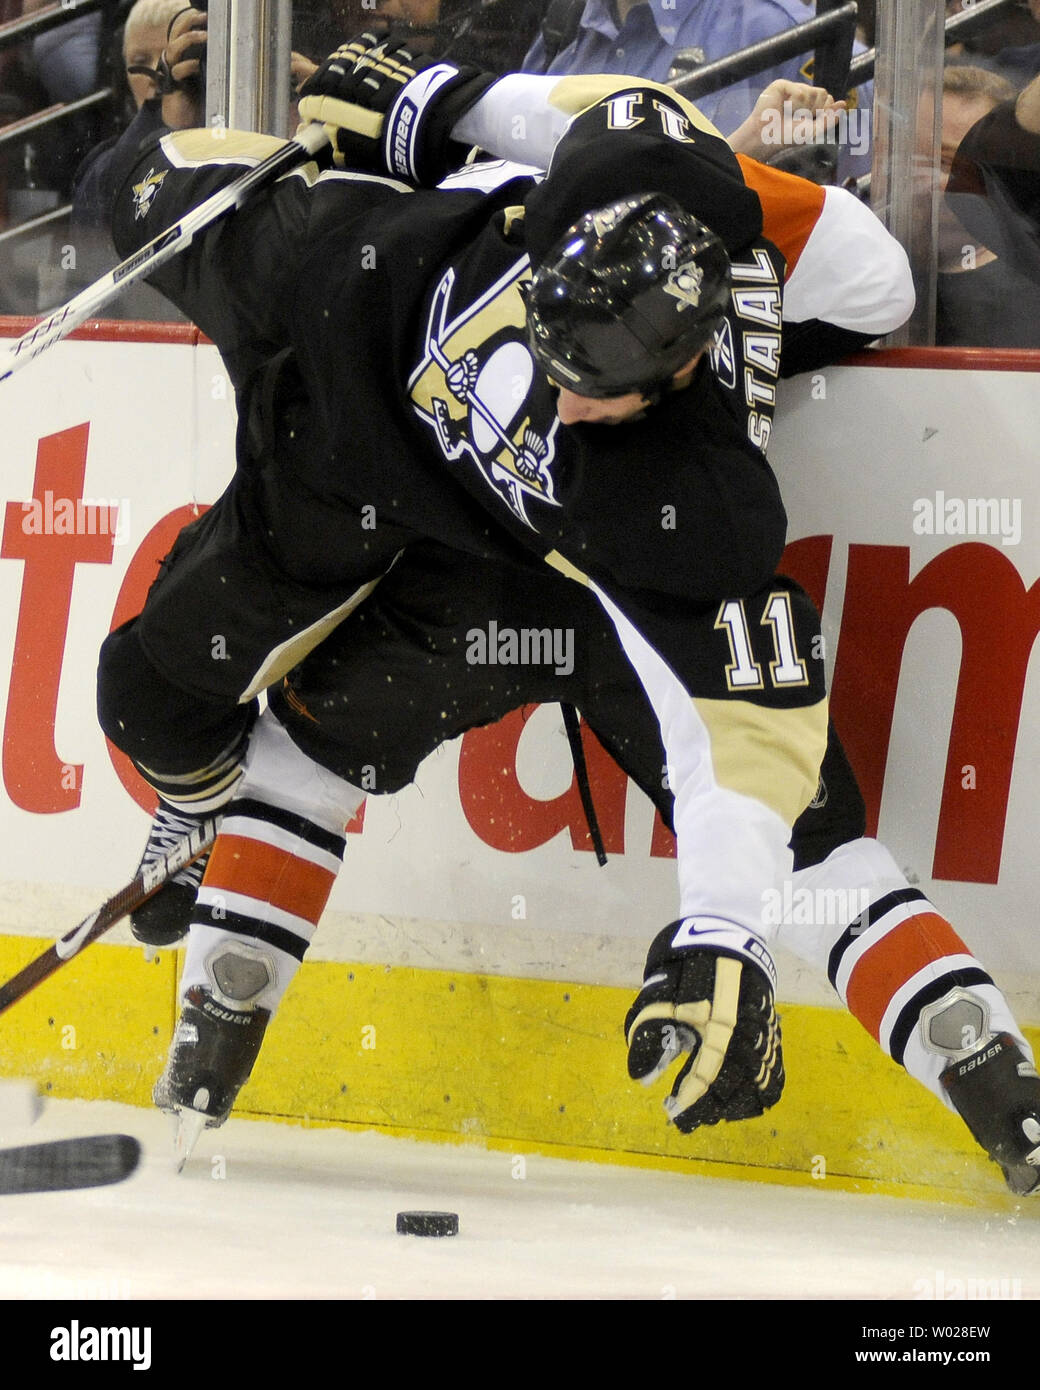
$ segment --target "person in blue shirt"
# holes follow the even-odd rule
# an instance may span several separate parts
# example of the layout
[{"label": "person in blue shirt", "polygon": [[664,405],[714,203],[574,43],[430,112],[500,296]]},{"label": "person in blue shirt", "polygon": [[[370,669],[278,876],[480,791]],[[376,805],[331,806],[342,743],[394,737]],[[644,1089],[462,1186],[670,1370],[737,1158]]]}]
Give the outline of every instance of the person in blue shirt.
[{"label": "person in blue shirt", "polygon": [[[524,71],[560,74],[582,72],[631,74],[662,82],[668,79],[677,51],[694,49],[707,64],[815,17],[814,7],[799,0],[586,0],[575,39],[552,58],[547,54],[544,37],[540,34],[524,59]],[[804,79],[810,57],[795,58],[707,97],[697,98],[698,108],[725,134],[731,134],[749,115],[761,90],[776,78]]]}]

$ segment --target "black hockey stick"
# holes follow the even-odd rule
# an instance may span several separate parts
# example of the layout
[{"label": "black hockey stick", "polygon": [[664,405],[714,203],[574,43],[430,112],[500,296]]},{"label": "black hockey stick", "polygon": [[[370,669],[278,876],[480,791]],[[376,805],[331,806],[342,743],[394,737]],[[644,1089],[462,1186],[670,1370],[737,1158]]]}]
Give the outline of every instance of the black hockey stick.
[{"label": "black hockey stick", "polygon": [[0,383],[97,313],[126,286],[152,273],[168,260],[187,248],[196,234],[242,204],[251,194],[303,162],[329,142],[329,136],[324,126],[314,122],[301,128],[296,137],[284,144],[270,156],[195,207],[152,240],[15,341],[0,357]]},{"label": "black hockey stick", "polygon": [[144,903],[176,873],[197,858],[211,846],[216,836],[218,821],[213,817],[205,821],[167,855],[142,868],[133,880],[82,922],[27,965],[0,989],[0,1013],[22,998],[71,958]]},{"label": "black hockey stick", "polygon": [[0,1150],[0,1195],[50,1192],[110,1185],[124,1180],[137,1169],[141,1154],[141,1146],[135,1138],[123,1133],[72,1138]]}]

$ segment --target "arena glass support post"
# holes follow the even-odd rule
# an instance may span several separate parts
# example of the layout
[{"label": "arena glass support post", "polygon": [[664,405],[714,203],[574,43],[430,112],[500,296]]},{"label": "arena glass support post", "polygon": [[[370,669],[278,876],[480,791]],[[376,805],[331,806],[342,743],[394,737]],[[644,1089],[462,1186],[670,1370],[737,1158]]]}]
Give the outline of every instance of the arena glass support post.
[{"label": "arena glass support post", "polygon": [[892,235],[904,246],[909,257],[917,292],[917,307],[907,324],[885,340],[891,346],[934,346],[936,314],[938,203],[937,179],[940,157],[945,0],[878,0],[876,14],[876,56],[872,126],[871,206]]},{"label": "arena glass support post", "polygon": [[208,126],[250,130],[285,138],[289,136],[292,0],[209,0],[206,94],[206,118]]}]

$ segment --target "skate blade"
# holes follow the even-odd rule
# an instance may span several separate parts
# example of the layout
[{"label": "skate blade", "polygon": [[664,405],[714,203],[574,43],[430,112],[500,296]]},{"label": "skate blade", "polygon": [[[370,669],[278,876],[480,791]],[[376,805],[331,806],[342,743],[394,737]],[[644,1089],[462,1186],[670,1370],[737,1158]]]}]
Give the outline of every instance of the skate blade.
[{"label": "skate blade", "polygon": [[177,1111],[174,1141],[174,1163],[176,1172],[180,1173],[187,1162],[207,1122],[207,1114],[181,1106]]}]

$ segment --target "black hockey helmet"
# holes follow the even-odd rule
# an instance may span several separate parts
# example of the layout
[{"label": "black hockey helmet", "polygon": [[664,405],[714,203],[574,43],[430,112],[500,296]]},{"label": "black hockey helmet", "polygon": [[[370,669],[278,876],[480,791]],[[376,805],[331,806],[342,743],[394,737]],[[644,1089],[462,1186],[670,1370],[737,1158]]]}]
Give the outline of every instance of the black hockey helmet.
[{"label": "black hockey helmet", "polygon": [[537,361],[552,380],[580,395],[601,398],[639,391],[653,400],[679,370],[710,342],[728,305],[731,280],[729,259],[722,241],[671,197],[657,192],[627,197],[584,215],[551,247],[525,291],[529,344]]}]

